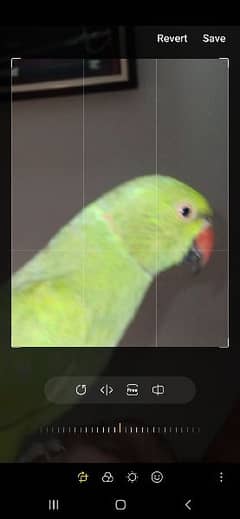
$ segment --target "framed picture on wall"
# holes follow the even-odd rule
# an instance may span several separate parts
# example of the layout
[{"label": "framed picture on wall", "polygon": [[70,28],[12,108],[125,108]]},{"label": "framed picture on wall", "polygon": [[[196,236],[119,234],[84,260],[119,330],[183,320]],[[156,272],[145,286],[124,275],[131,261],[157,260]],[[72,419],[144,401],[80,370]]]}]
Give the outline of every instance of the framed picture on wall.
[{"label": "framed picture on wall", "polygon": [[11,81],[12,95],[14,99],[25,99],[31,97],[66,95],[84,92],[93,92],[133,88],[137,86],[136,62],[133,57],[133,35],[129,36],[129,30],[122,27],[108,27],[97,30],[89,27],[84,29],[69,40],[63,39],[61,52],[61,42],[53,53],[50,45],[48,55],[54,55],[50,58],[45,56],[46,52],[41,51],[41,57],[28,56],[12,58],[11,63]]}]

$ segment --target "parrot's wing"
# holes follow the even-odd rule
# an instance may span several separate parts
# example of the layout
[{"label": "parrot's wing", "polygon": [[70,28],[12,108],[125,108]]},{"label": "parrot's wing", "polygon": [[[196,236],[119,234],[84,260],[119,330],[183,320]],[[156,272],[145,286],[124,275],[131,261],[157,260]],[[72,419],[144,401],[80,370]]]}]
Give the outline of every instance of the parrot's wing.
[{"label": "parrot's wing", "polygon": [[74,346],[83,345],[86,336],[87,324],[87,313],[85,308],[81,285],[81,283],[78,290],[72,274],[66,275],[58,276],[47,279],[40,279],[30,282],[28,277],[27,282],[18,283],[18,287],[12,290],[12,345],[15,347],[26,346]]}]

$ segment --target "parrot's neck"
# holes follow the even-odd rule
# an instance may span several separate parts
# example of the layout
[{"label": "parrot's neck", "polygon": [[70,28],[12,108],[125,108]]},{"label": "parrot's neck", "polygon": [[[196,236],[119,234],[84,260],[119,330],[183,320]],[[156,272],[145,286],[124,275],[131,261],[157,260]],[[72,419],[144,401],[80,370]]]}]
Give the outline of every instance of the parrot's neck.
[{"label": "parrot's neck", "polygon": [[173,258],[172,254],[167,254],[172,246],[172,239],[168,238],[166,230],[161,228],[162,223],[158,221],[158,203],[155,177],[152,182],[149,181],[146,186],[143,185],[142,189],[125,190],[122,188],[113,192],[100,200],[100,206],[103,211],[103,215],[114,233],[116,233],[123,241],[126,249],[142,269],[152,277],[178,263],[179,258]]}]

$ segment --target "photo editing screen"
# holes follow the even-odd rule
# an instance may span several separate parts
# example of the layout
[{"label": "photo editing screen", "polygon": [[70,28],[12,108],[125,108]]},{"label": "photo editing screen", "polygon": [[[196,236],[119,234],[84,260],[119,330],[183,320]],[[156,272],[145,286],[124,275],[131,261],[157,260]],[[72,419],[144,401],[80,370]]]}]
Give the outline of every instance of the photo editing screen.
[{"label": "photo editing screen", "polygon": [[[235,506],[238,468],[240,460],[239,337],[237,324],[239,252],[238,208],[239,178],[239,26],[106,26],[73,27],[4,28],[1,33],[7,53],[0,60],[0,87],[2,184],[0,208],[4,224],[0,290],[0,474],[6,486],[14,467],[18,477],[17,499],[11,504],[11,510],[33,511],[31,498],[36,500],[43,515],[54,512],[60,515],[97,508],[103,512],[148,512],[159,506],[170,513],[216,511]],[[36,483],[31,496],[23,490],[27,481]]]}]

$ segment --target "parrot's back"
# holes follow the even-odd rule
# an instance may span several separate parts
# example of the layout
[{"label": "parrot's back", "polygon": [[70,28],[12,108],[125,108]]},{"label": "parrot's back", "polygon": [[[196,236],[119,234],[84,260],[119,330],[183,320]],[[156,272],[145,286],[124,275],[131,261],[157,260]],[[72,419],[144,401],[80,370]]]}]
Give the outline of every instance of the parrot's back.
[{"label": "parrot's back", "polygon": [[134,258],[130,255],[124,243],[114,230],[108,217],[97,203],[90,205],[68,223],[49,243],[46,248],[41,251],[14,275],[12,283],[12,343],[13,347],[30,346],[112,346],[117,344],[129,322],[133,317],[151,281],[151,276],[141,268]]}]

